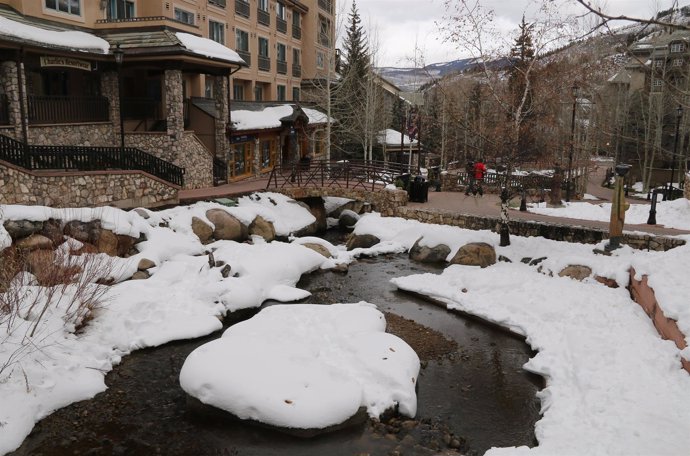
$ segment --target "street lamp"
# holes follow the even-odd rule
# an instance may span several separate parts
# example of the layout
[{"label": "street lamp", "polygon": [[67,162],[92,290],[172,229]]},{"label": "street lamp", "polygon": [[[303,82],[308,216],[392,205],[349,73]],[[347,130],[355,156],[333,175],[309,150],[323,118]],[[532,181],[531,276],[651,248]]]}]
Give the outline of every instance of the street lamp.
[{"label": "street lamp", "polygon": [[672,159],[671,166],[670,191],[667,191],[663,199],[666,200],[673,200],[673,195],[674,182],[675,166],[678,143],[680,121],[682,117],[683,113],[683,109],[681,105],[679,105],[676,111],[676,126]]},{"label": "street lamp", "polygon": [[568,161],[567,183],[566,190],[566,202],[570,202],[572,182],[572,164],[574,151],[575,133],[575,119],[577,103],[577,99],[579,87],[575,84],[571,87],[571,92],[573,99],[572,109],[571,126],[571,137],[569,154]]},{"label": "street lamp", "polygon": [[625,215],[625,213],[629,206],[625,201],[624,188],[624,178],[632,166],[628,164],[618,164],[615,168],[616,177],[615,180],[614,191],[611,209],[609,233],[609,243],[605,245],[605,251],[609,252],[620,247],[620,242],[622,238]]},{"label": "street lamp", "polygon": [[123,83],[122,78],[122,67],[124,56],[124,52],[121,48],[119,43],[117,43],[113,53],[117,67],[118,79],[118,93],[119,113],[120,135],[120,143],[121,153],[124,154],[125,145],[124,126],[123,108],[122,87]]}]

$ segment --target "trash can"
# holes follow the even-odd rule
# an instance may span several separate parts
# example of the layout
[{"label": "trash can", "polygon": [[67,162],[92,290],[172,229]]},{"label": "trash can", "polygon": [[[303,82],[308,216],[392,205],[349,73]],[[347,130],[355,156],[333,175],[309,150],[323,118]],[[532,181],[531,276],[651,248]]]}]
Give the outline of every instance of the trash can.
[{"label": "trash can", "polygon": [[416,176],[410,185],[408,191],[409,201],[414,202],[428,202],[428,192],[429,184],[424,178],[420,176]]}]

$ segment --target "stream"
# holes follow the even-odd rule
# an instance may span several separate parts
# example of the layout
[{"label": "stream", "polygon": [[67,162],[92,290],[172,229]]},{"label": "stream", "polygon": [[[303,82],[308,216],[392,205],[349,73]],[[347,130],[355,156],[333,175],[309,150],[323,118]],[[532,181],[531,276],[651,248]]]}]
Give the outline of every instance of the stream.
[{"label": "stream", "polygon": [[[106,378],[108,389],[91,400],[76,403],[55,412],[41,421],[13,456],[114,455],[307,456],[482,454],[493,446],[535,446],[534,425],[539,418],[540,405],[535,393],[544,385],[542,379],[523,370],[522,366],[532,354],[523,340],[494,327],[466,318],[396,289],[388,280],[393,277],[425,272],[440,273],[440,268],[408,261],[406,254],[362,259],[350,265],[348,274],[320,271],[303,277],[298,286],[313,292],[305,302],[324,303],[368,301],[378,305],[389,319],[389,331],[408,341],[420,354],[423,366],[418,383],[418,412],[414,420],[397,416],[391,416],[309,439],[291,436],[273,429],[258,426],[216,413],[203,413],[190,405],[178,382],[179,371],[187,355],[197,347],[220,336],[220,331],[204,338],[174,342],[159,347],[140,350],[126,357]],[[251,311],[235,318],[247,318],[256,312]],[[227,319],[226,328],[234,322]]]}]

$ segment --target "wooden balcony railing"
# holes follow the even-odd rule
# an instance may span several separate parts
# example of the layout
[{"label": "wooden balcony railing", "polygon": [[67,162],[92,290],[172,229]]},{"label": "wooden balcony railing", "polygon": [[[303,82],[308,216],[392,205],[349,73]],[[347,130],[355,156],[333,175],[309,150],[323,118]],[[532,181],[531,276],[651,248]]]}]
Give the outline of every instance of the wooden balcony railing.
[{"label": "wooden balcony railing", "polygon": [[259,70],[266,71],[270,71],[271,67],[270,62],[270,58],[261,56],[259,56],[258,59],[258,66]]},{"label": "wooden balcony railing", "polygon": [[296,39],[301,39],[302,32],[301,31],[301,27],[297,26],[298,25],[293,25],[292,28],[292,37]]},{"label": "wooden balcony railing", "polygon": [[270,26],[270,14],[266,11],[259,9],[257,9],[257,19],[259,23],[268,26]]},{"label": "wooden balcony railing", "polygon": [[287,62],[278,60],[276,65],[277,67],[277,72],[280,74],[287,74]]},{"label": "wooden balcony railing", "polygon": [[251,53],[247,51],[243,51],[240,50],[236,51],[238,54],[245,62],[248,66],[249,67],[251,67]]},{"label": "wooden balcony railing", "polygon": [[73,123],[109,121],[109,102],[107,98],[102,96],[48,96],[30,95],[28,98],[28,113],[29,123],[35,124],[58,123]]},{"label": "wooden balcony railing", "polygon": [[250,16],[250,6],[248,2],[243,0],[235,0],[235,14],[247,18],[251,17]]},{"label": "wooden balcony railing", "polygon": [[9,125],[9,104],[6,94],[0,94],[0,125]]},{"label": "wooden balcony railing", "polygon": [[283,19],[277,17],[276,20],[276,25],[277,31],[283,33],[287,33],[287,23],[288,22]]},{"label": "wooden balcony railing", "polygon": [[292,76],[297,78],[301,77],[302,73],[301,72],[301,66],[299,65],[293,64],[292,67]]}]

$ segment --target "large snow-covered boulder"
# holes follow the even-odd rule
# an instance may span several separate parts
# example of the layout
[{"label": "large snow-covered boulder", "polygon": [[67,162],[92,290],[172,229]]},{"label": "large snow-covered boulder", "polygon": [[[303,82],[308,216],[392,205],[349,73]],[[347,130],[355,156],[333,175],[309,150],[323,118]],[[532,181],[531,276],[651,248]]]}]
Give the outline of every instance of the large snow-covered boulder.
[{"label": "large snow-covered boulder", "polygon": [[301,429],[324,429],[343,423],[365,406],[371,417],[377,417],[385,411],[396,407],[400,413],[412,417],[416,414],[416,397],[415,388],[420,366],[416,353],[398,337],[384,332],[386,323],[383,314],[372,305],[363,302],[355,304],[317,305],[309,304],[277,305],[266,308],[254,317],[229,328],[222,337],[198,348],[186,359],[180,374],[180,384],[187,393],[204,403],[225,410],[242,419],[253,420],[282,428]]}]

